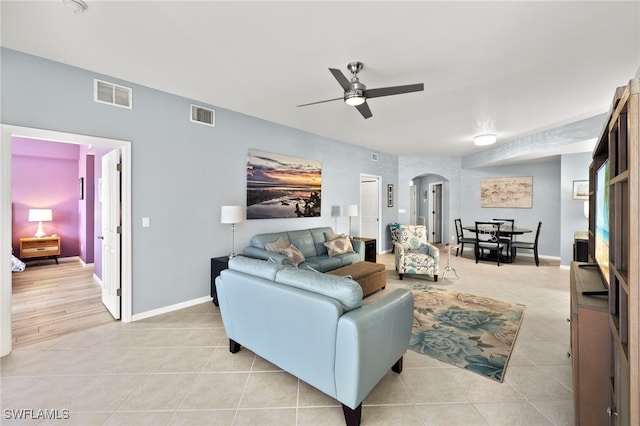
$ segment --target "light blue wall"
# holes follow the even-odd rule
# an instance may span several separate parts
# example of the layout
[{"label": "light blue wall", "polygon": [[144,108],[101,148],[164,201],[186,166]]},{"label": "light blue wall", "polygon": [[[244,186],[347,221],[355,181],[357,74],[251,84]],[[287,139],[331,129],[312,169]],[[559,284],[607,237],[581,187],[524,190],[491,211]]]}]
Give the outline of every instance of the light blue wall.
[{"label": "light blue wall", "polygon": [[[245,204],[247,151],[251,148],[320,161],[323,167],[322,218],[251,220],[236,227],[236,251],[240,251],[255,233],[331,225],[341,232],[347,231],[348,219],[331,217],[331,206],[358,203],[360,174],[381,175],[383,188],[393,183],[396,193],[395,206],[390,208],[383,202],[381,222],[386,228],[379,249],[390,250],[386,224],[396,221],[409,223],[409,181],[419,176],[436,175],[445,179],[444,235],[450,237],[454,233],[453,219],[460,217],[465,222],[496,217],[513,217],[520,226],[534,228],[540,219],[544,224],[540,242],[540,255],[562,257],[563,264],[574,226],[581,227],[574,217],[577,207],[565,197],[573,181],[588,170],[581,160],[570,157],[539,163],[463,169],[463,157],[398,157],[378,152],[379,161],[372,161],[369,150],[216,107],[216,128],[189,123],[188,113],[191,100],[103,75],[2,48],[2,116],[1,123],[132,141],[133,292],[133,314],[140,313],[209,295],[209,259],[230,252],[230,226],[220,224],[220,205]],[[480,209],[480,178],[505,176],[534,176],[533,209]],[[92,94],[94,77],[133,88],[133,109],[129,110],[95,103]],[[141,217],[150,217],[151,228],[141,228]],[[353,234],[358,232],[358,221],[353,222]]]},{"label": "light blue wall", "polygon": [[560,213],[562,227],[561,240],[561,265],[568,267],[573,258],[573,245],[574,235],[576,231],[588,231],[588,220],[584,215],[584,200],[573,200],[573,180],[589,180],[589,175],[588,170],[592,157],[592,153],[579,153],[562,155],[561,160],[561,180],[562,184],[561,195],[561,215]]},{"label": "light blue wall", "polygon": [[[230,226],[219,224],[221,204],[246,204],[246,167],[247,155],[249,148],[320,161],[323,167],[322,218],[251,220],[236,227],[236,250],[241,250],[254,233],[319,226],[334,226],[335,222],[330,213],[331,206],[358,202],[360,194],[359,182],[361,173],[382,176],[382,184],[397,184],[397,157],[379,152],[379,161],[372,161],[370,150],[318,136],[216,107],[216,124],[214,128],[189,122],[189,107],[193,101],[146,87],[7,49],[2,48],[2,123],[7,124],[132,141],[132,177],[133,315],[209,295],[210,289],[210,258],[230,252],[231,238]],[[133,88],[133,110],[100,104],[93,101],[93,78],[102,79]],[[382,220],[384,224],[395,220],[394,209],[384,206]],[[150,217],[151,228],[141,228],[141,217]]]}]

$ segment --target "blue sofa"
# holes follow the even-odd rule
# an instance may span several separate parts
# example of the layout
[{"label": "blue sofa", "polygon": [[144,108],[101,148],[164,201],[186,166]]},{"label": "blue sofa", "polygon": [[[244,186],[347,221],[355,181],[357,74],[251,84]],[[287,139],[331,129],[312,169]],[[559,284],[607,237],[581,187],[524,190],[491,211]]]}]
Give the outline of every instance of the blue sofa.
[{"label": "blue sofa", "polygon": [[278,265],[273,262],[241,257],[236,257],[229,260],[229,269],[223,270],[216,280],[220,311],[232,354],[244,347],[340,402],[348,425],[360,425],[362,401],[390,369],[398,373],[402,371],[402,358],[408,347],[413,318],[413,296],[408,290],[398,289],[372,303],[362,305],[362,289],[358,283],[348,278]]},{"label": "blue sofa", "polygon": [[266,250],[264,244],[276,242],[281,238],[296,246],[304,254],[305,261],[297,266],[304,269],[308,266],[320,272],[326,272],[364,260],[365,248],[363,241],[350,239],[354,252],[341,254],[330,257],[324,244],[327,240],[326,235],[335,233],[331,227],[314,228],[273,233],[257,234],[251,238],[249,247],[244,248],[243,254],[248,257],[266,260],[270,259],[281,265],[290,265],[288,258],[282,254]]}]

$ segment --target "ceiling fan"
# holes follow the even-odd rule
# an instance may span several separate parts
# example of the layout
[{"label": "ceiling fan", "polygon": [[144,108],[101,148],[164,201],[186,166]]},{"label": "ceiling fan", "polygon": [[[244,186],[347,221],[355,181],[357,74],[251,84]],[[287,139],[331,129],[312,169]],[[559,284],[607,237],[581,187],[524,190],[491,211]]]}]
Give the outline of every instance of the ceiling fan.
[{"label": "ceiling fan", "polygon": [[360,82],[357,75],[363,68],[363,63],[355,61],[348,64],[347,67],[352,75],[351,80],[348,80],[340,70],[331,68],[328,69],[344,90],[344,96],[339,98],[330,99],[296,106],[300,107],[307,106],[331,101],[342,100],[346,103],[355,107],[365,119],[372,117],[372,113],[366,101],[369,98],[373,98],[392,95],[415,92],[424,90],[424,85],[423,83],[372,89],[367,89],[365,85]]}]

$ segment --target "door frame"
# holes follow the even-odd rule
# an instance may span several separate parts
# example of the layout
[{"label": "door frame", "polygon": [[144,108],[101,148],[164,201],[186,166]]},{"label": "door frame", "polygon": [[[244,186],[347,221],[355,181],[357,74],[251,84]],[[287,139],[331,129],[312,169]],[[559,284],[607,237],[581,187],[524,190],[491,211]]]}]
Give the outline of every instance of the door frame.
[{"label": "door frame", "polygon": [[429,208],[427,214],[428,212],[427,224],[428,222],[428,229],[433,230],[428,233],[428,240],[433,243],[433,231],[435,228],[432,211],[434,211],[432,207],[434,203],[433,189],[435,185],[440,185],[441,189],[440,218],[441,218],[440,225],[441,243],[446,243],[447,241],[444,234],[443,206],[444,204],[444,181],[438,181],[434,182],[430,182],[428,185],[428,204]]},{"label": "door frame", "polygon": [[11,177],[12,155],[12,137],[23,137],[47,140],[55,142],[90,145],[117,148],[121,151],[122,171],[122,198],[121,202],[122,212],[122,258],[121,264],[122,306],[122,322],[128,322],[132,321],[132,240],[131,199],[131,142],[127,141],[19,126],[0,124],[0,246],[8,249],[0,250],[0,264],[7,266],[0,269],[0,357],[9,354],[12,349],[12,318],[11,314],[12,292],[12,277],[10,267],[11,254],[10,249],[12,241],[12,210],[11,206],[12,198]]},{"label": "door frame", "polygon": [[[363,196],[362,186],[363,180],[375,180],[377,183],[378,200],[377,213],[378,220],[377,227],[376,246],[378,251],[380,251],[382,244],[381,235],[382,237],[382,176],[366,174],[360,173],[359,184],[359,191],[360,209],[362,210],[363,203],[362,202],[362,194]],[[361,210],[358,218],[359,222],[359,230],[362,230],[362,219],[363,215]]]}]

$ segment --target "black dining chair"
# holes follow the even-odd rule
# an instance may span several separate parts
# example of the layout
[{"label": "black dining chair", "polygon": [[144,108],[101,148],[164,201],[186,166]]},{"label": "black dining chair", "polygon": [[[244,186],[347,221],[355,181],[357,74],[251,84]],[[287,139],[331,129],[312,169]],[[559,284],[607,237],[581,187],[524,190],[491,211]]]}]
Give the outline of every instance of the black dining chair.
[{"label": "black dining chair", "polygon": [[537,228],[535,237],[534,242],[518,241],[513,241],[511,245],[513,251],[513,255],[514,261],[518,249],[522,249],[533,250],[534,254],[534,259],[537,267],[539,265],[538,248],[539,235],[541,230],[542,222],[540,221]]},{"label": "black dining chair", "polygon": [[[500,260],[503,255],[503,250],[507,247],[507,243],[502,240],[500,230],[501,226],[501,222],[482,222],[476,221],[475,224],[476,237],[475,250],[475,260],[477,264],[479,260],[495,260],[498,266],[500,266]],[[489,250],[489,255],[485,256],[485,250]],[[493,257],[495,254],[495,259]]]},{"label": "black dining chair", "polygon": [[513,253],[511,244],[515,240],[515,236],[511,233],[507,233],[508,229],[513,230],[515,227],[515,219],[508,219],[494,218],[491,220],[498,222],[502,222],[506,223],[502,227],[503,236],[502,234],[501,238],[504,242],[508,244],[507,250],[506,250],[509,256],[512,262],[516,254]]},{"label": "black dining chair", "polygon": [[460,248],[456,250],[456,256],[458,256],[458,251],[461,256],[464,248],[464,244],[470,244],[475,246],[476,242],[476,238],[465,237],[462,226],[461,219],[455,219],[454,222],[455,222],[457,242],[460,246]]}]

